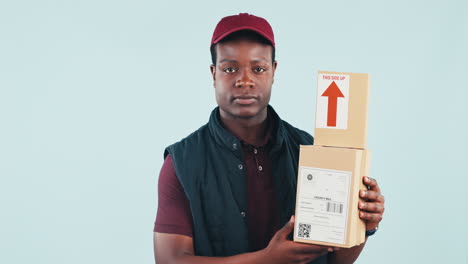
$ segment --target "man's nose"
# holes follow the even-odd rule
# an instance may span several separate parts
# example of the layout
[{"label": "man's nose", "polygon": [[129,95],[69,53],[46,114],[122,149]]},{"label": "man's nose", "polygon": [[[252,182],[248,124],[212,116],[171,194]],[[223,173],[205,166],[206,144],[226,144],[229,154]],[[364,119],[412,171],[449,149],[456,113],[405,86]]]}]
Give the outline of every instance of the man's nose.
[{"label": "man's nose", "polygon": [[255,86],[254,82],[251,77],[249,72],[246,68],[246,70],[243,70],[240,75],[238,80],[237,80],[235,85],[236,85],[237,88],[241,88],[245,87],[252,88]]}]

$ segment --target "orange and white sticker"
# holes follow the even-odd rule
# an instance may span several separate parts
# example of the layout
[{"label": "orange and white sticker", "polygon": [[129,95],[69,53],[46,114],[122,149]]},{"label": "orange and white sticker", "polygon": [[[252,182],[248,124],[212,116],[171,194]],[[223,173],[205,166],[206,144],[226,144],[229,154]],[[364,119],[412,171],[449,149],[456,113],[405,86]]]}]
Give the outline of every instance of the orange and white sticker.
[{"label": "orange and white sticker", "polygon": [[348,117],[349,95],[349,87],[350,77],[349,75],[333,74],[318,74],[318,85],[316,117],[316,128],[347,129]]}]

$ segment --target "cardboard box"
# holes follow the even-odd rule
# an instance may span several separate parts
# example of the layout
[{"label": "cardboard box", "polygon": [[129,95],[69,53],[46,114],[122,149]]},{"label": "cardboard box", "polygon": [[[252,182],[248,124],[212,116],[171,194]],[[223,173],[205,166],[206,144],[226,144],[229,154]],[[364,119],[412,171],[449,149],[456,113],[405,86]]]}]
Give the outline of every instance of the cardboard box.
[{"label": "cardboard box", "polygon": [[365,223],[359,217],[358,203],[360,199],[359,190],[366,188],[362,181],[362,177],[369,174],[369,162],[370,154],[368,150],[334,147],[312,146],[300,146],[300,153],[298,173],[294,236],[294,241],[299,242],[347,248],[362,244],[365,240]]},{"label": "cardboard box", "polygon": [[344,147],[365,149],[367,142],[367,132],[369,88],[369,75],[362,73],[346,73],[319,71],[318,76],[317,100],[315,135],[315,145]]}]

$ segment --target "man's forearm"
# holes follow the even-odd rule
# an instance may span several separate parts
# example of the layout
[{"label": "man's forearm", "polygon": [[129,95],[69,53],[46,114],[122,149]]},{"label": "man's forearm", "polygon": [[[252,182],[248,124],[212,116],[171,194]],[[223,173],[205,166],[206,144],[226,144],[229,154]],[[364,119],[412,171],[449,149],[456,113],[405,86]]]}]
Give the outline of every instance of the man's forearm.
[{"label": "man's forearm", "polygon": [[[351,264],[355,262],[355,261],[359,256],[364,247],[366,242],[365,242],[360,245],[354,247],[348,248],[343,248],[336,251],[328,255],[328,263],[331,264]],[[367,242],[367,237],[366,240]]]},{"label": "man's forearm", "polygon": [[[240,263],[251,264],[262,263],[266,260],[266,256],[263,251],[256,251],[258,252],[246,253],[232,256],[228,257],[211,257],[188,255],[183,255],[176,258],[169,263],[186,264],[196,264],[200,263],[209,264],[236,264]],[[165,264],[162,261],[161,264]],[[159,261],[156,263],[160,264]]]}]

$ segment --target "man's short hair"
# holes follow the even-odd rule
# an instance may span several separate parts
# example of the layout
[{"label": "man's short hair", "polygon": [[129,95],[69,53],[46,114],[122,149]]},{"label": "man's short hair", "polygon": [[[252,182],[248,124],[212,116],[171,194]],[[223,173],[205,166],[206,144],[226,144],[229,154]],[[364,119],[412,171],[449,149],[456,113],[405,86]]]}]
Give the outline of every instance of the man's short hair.
[{"label": "man's short hair", "polygon": [[271,53],[272,60],[272,64],[275,60],[275,48],[271,43],[271,42],[261,35],[253,31],[249,30],[240,30],[229,35],[224,38],[217,43],[212,45],[210,48],[212,63],[212,64],[216,66],[217,56],[216,52],[216,48],[217,44],[226,42],[242,38],[246,38],[262,44],[268,45],[272,47],[272,55]]}]

